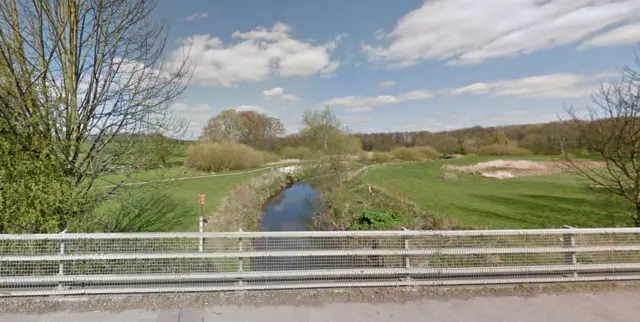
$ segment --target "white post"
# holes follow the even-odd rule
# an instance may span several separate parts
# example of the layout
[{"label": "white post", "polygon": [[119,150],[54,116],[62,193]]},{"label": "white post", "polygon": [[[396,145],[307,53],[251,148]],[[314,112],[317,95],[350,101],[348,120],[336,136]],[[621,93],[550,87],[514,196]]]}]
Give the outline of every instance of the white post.
[{"label": "white post", "polygon": [[[406,269],[410,269],[411,267],[410,263],[410,259],[408,255],[405,255],[404,258],[405,263],[405,267]],[[407,236],[403,236],[404,245],[404,249],[407,250],[409,249],[409,240]],[[401,230],[405,231],[409,231],[407,228],[403,227],[401,227]]]},{"label": "white post", "polygon": [[[59,265],[59,275],[62,276],[64,275],[64,264],[63,260],[60,260]],[[60,245],[60,255],[64,255],[65,253],[65,241],[63,240],[61,240]],[[59,289],[63,289],[63,284],[59,282],[58,287]],[[66,230],[62,232],[60,233],[63,234],[67,231]]]},{"label": "white post", "polygon": [[[406,269],[410,269],[411,267],[410,263],[410,259],[408,255],[405,255],[405,267]],[[409,240],[406,236],[404,239],[404,246],[405,250],[408,250],[409,248]]]},{"label": "white post", "polygon": [[199,252],[202,253],[204,249],[204,238],[202,235],[204,232],[204,220],[202,216],[199,219],[199,231],[201,235],[199,239]]},{"label": "white post", "polygon": [[[574,234],[568,233],[563,235],[563,241],[564,247],[571,248],[576,247],[576,239]],[[577,265],[577,257],[576,252],[567,252],[565,255],[565,265]],[[564,225],[563,228],[569,230],[574,229],[573,227]],[[578,277],[578,272],[573,270],[573,277],[576,278]]]},{"label": "white post", "polygon": [[[244,262],[243,257],[241,257],[239,258],[238,269],[238,273],[243,272],[244,268],[243,266]],[[241,236],[239,239],[239,244],[238,248],[240,253],[242,253],[244,250],[243,243],[243,239]],[[239,278],[238,285],[243,285],[243,280]],[[239,231],[240,232],[244,231],[240,228]]]}]

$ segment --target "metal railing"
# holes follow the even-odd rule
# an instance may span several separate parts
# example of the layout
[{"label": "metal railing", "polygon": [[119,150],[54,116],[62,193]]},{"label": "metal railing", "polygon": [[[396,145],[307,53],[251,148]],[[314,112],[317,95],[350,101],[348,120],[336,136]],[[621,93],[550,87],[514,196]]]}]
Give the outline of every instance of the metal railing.
[{"label": "metal railing", "polygon": [[629,280],[640,279],[640,228],[613,228],[609,229],[559,229],[459,231],[379,231],[152,233],[21,235],[0,235],[0,297],[20,296],[178,292],[355,287],[503,284],[586,281]]}]

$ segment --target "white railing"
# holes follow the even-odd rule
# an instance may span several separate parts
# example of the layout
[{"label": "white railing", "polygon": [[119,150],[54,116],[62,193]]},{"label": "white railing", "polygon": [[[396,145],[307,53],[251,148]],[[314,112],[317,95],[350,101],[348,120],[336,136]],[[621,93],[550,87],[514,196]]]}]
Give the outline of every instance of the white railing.
[{"label": "white railing", "polygon": [[609,229],[559,229],[448,231],[381,231],[271,232],[169,233],[67,234],[41,235],[0,235],[0,296],[23,296],[249,290],[344,287],[462,285],[621,280],[640,280],[640,228],[613,228]]}]

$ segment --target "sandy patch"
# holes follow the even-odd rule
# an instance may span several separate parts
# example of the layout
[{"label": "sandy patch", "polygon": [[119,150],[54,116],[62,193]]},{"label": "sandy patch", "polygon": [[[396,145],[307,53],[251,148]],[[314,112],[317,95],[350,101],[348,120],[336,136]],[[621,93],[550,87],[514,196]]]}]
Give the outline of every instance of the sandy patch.
[{"label": "sandy patch", "polygon": [[[500,179],[506,179],[527,176],[532,176],[545,175],[554,173],[569,172],[570,170],[566,163],[557,161],[545,161],[513,160],[494,160],[486,162],[481,162],[476,164],[460,166],[447,164],[442,167],[443,170],[456,171],[465,173],[478,174],[484,177]],[[601,162],[589,161],[582,161],[581,165],[591,167],[600,167],[605,165]]]}]

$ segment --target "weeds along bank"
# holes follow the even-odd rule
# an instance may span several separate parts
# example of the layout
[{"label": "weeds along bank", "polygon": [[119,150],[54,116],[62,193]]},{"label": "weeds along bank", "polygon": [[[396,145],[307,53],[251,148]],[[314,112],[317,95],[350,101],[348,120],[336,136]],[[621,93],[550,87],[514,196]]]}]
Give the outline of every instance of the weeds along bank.
[{"label": "weeds along bank", "polygon": [[362,179],[362,175],[373,171],[377,168],[383,168],[397,164],[410,164],[415,162],[404,162],[400,163],[387,163],[368,166],[346,172],[345,179],[340,185],[320,188],[322,197],[325,207],[323,211],[314,217],[314,228],[320,230],[398,230],[402,229],[419,230],[447,229],[456,228],[453,223],[444,221],[440,218],[421,209],[418,204],[410,200],[403,191],[383,188],[372,184]]}]

